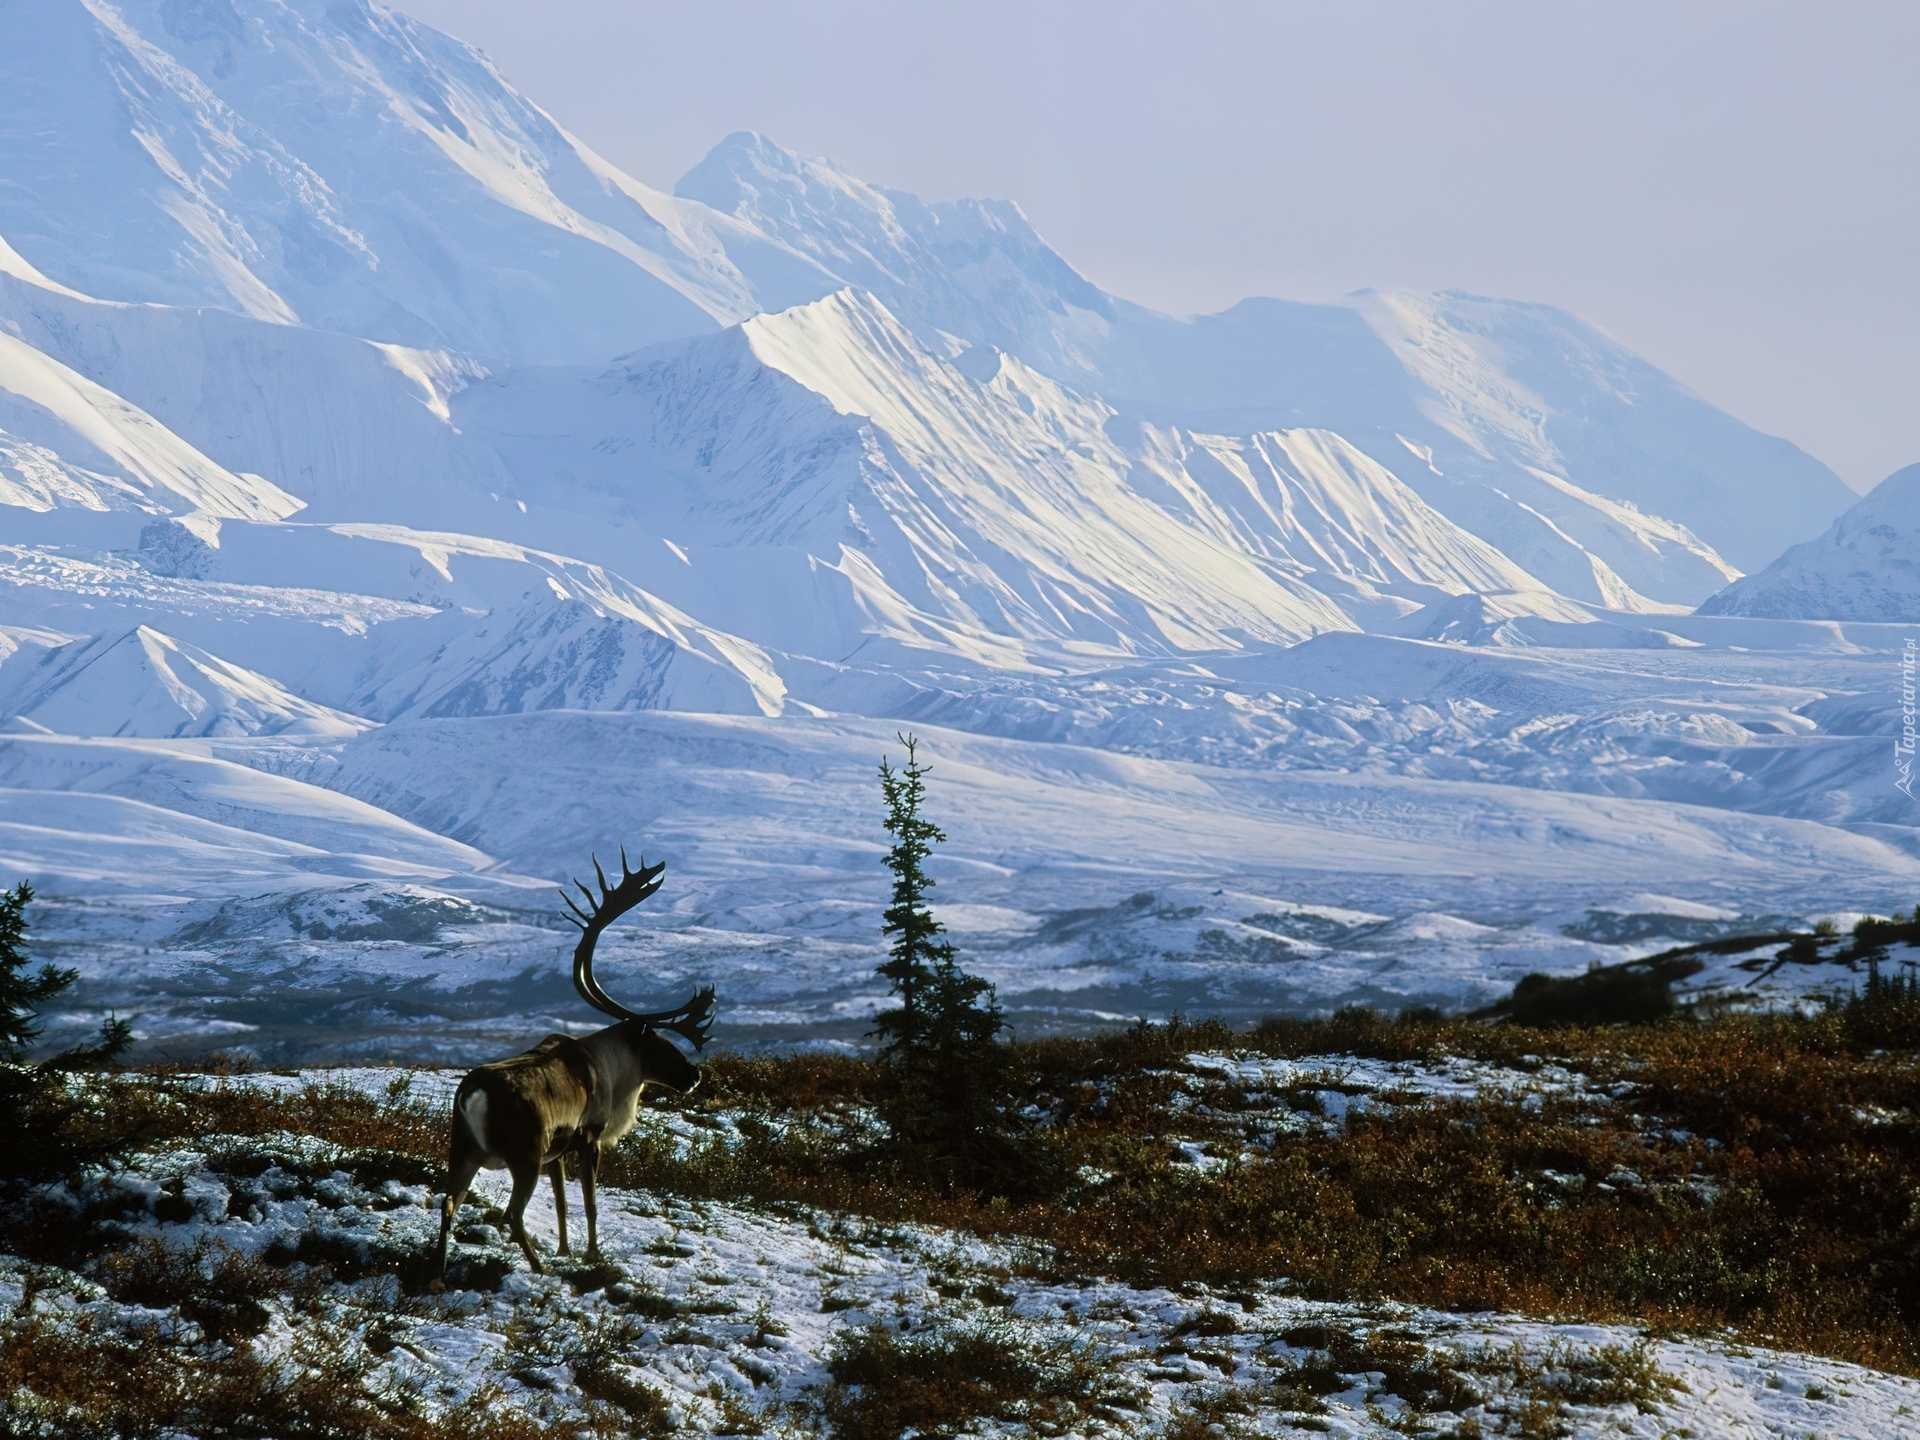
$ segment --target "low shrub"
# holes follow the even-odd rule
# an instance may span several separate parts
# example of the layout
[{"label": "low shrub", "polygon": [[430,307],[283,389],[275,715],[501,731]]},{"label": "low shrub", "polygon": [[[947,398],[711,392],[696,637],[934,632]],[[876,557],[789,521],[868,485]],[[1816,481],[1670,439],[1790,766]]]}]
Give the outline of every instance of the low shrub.
[{"label": "low shrub", "polygon": [[1064,1344],[1041,1344],[1007,1321],[934,1321],[911,1333],[880,1324],[838,1334],[826,1360],[832,1381],[822,1400],[822,1411],[841,1440],[896,1440],[904,1434],[954,1435],[983,1419],[1025,1423],[1055,1434],[1080,1417],[1138,1404],[1139,1396],[1087,1351]]},{"label": "low shrub", "polygon": [[[1182,1022],[1082,1040],[1057,1039],[1012,1046],[1008,1102],[1043,1114],[1032,1135],[1048,1181],[1008,1195],[939,1188],[810,1126],[808,1107],[788,1097],[832,1095],[828,1111],[863,1090],[857,1061],[838,1062],[831,1087],[811,1075],[789,1088],[776,1060],[754,1062],[763,1089],[736,1080],[723,1102],[740,1115],[743,1139],[675,1153],[638,1145],[620,1161],[625,1179],[704,1198],[785,1202],[1041,1239],[1061,1276],[1115,1275],[1142,1283],[1229,1285],[1285,1277],[1309,1295],[1342,1300],[1387,1297],[1459,1310],[1512,1309],[1685,1328],[1731,1326],[1748,1335],[1897,1370],[1920,1371],[1920,1124],[1912,1110],[1913,1056],[1871,1053],[1851,1039],[1841,1016],[1725,1017],[1700,1023],[1537,1028],[1350,1011],[1325,1020],[1271,1022],[1247,1034]],[[1375,1107],[1349,1114],[1344,1125],[1277,1140],[1269,1152],[1205,1173],[1188,1164],[1169,1134],[1241,1148],[1232,1087],[1209,1090],[1205,1108],[1187,1105],[1185,1055],[1232,1046],[1295,1057],[1336,1054],[1340,1044],[1398,1060],[1465,1054],[1528,1070],[1549,1058],[1590,1075],[1596,1092],[1583,1100],[1477,1098]]]},{"label": "low shrub", "polygon": [[6,1433],[21,1440],[109,1440],[184,1434],[232,1440],[607,1440],[628,1433],[611,1413],[583,1419],[541,1418],[499,1404],[497,1393],[480,1393],[437,1417],[421,1413],[411,1393],[384,1395],[364,1383],[371,1355],[355,1335],[336,1328],[308,1325],[293,1355],[265,1357],[245,1343],[211,1348],[155,1343],[150,1336],[112,1332],[86,1322],[35,1315],[0,1323],[0,1396],[7,1396]]},{"label": "low shrub", "polygon": [[[205,1239],[185,1251],[149,1238],[104,1255],[92,1267],[93,1275],[115,1299],[156,1309],[178,1307],[182,1317],[199,1325],[207,1338],[231,1342],[259,1334],[271,1321],[270,1299],[287,1287],[287,1278],[266,1263]],[[297,1288],[312,1294],[312,1282]]]},{"label": "low shrub", "polygon": [[[936,1181],[863,1139],[875,1068],[855,1057],[720,1058],[686,1106],[728,1113],[700,1144],[645,1126],[607,1159],[605,1182],[699,1198],[802,1207],[1032,1239],[1031,1264],[1068,1280],[1111,1275],[1145,1284],[1233,1289],[1283,1277],[1306,1296],[1346,1301],[1389,1298],[1461,1311],[1496,1309],[1645,1323],[1659,1330],[1706,1328],[1909,1373],[1920,1372],[1920,1124],[1915,1114],[1913,1051],[1868,1045],[1843,1006],[1815,1015],[1545,1029],[1351,1011],[1323,1020],[1272,1022],[1246,1034],[1188,1022],[1011,1046],[1003,1104],[1027,1113],[1032,1178],[1020,1188],[970,1189]],[[270,1164],[418,1180],[438,1177],[445,1119],[428,1108],[336,1090],[272,1094],[146,1077],[97,1081],[140,1107],[154,1133],[190,1137],[237,1177]],[[1589,1077],[1584,1095],[1382,1102],[1245,1147],[1254,1108],[1288,1105],[1194,1073],[1185,1056],[1227,1046],[1296,1058],[1336,1054],[1338,1044],[1402,1059],[1471,1055],[1523,1070],[1551,1061]],[[246,1342],[245,1276],[206,1253],[191,1276],[132,1257],[93,1267],[110,1289],[165,1298],[205,1284],[203,1328]],[[840,1419],[878,1434],[899,1419],[857,1376],[934,1354],[935,1337],[875,1332],[835,1375]],[[5,1244],[16,1253],[78,1267],[117,1241],[116,1215],[30,1219],[13,1207]],[[346,1273],[405,1272],[405,1258],[315,1253],[268,1258]],[[612,1396],[631,1376],[583,1362],[611,1406],[638,1405],[623,1424],[647,1425],[645,1395]],[[964,1401],[990,1417],[1026,1382],[1010,1371]],[[939,1340],[992,1365],[992,1330]],[[1437,1406],[1444,1377],[1407,1370],[1405,1382]],[[1196,1167],[1180,1147],[1199,1141],[1225,1162]],[[1343,1365],[1329,1334],[1314,1344],[1331,1376]],[[1320,1374],[1309,1366],[1284,1382],[1306,1395]]]}]

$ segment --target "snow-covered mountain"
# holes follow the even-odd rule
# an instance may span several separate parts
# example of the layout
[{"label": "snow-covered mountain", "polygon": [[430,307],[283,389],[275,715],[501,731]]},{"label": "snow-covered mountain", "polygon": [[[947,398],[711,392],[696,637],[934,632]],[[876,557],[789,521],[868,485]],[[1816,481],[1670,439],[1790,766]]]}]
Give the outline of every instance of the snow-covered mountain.
[{"label": "snow-covered mountain", "polygon": [[1816,539],[1791,548],[1768,568],[1736,582],[1701,605],[1699,613],[1807,619],[1920,622],[1920,463],[1895,471]]},{"label": "snow-covered mountain", "polygon": [[[650,584],[692,586],[713,557],[744,551],[791,557],[761,569],[758,584],[729,597],[712,584],[690,606],[775,647],[838,661],[873,636],[963,653],[983,663],[1021,666],[1034,645],[1110,654],[1284,643],[1355,622],[1299,577],[1156,503],[1130,481],[1131,462],[1103,429],[1112,412],[1061,388],[1008,356],[991,379],[977,382],[926,350],[871,296],[852,290],[709,337],[639,353],[585,384],[572,375],[476,385],[454,399],[454,423],[488,440],[518,475],[548,471],[541,505],[624,521],[680,546],[680,557],[655,541],[638,565]],[[837,594],[824,606],[815,597],[822,582]]]},{"label": "snow-covered mountain", "polygon": [[0,636],[0,645],[9,651],[0,662],[0,703],[18,729],[65,733],[172,737],[291,733],[344,738],[369,727],[366,722],[295,696],[279,683],[142,625],[116,635],[70,637],[53,632],[13,629]]},{"label": "snow-covered mountain", "polygon": [[804,258],[756,230],[637,183],[586,148],[515,91],[477,51],[370,0],[38,0],[6,7],[0,74],[0,235],[39,270],[87,295],[211,308],[400,344],[547,362],[595,360],[655,340],[700,331],[825,293],[836,283]]},{"label": "snow-covered mountain", "polygon": [[292,1054],[308,999],[344,987],[398,1013],[436,1013],[433,988],[470,990],[459,1012],[551,1004],[545,980],[510,980],[550,948],[544,891],[591,848],[641,842],[673,864],[674,895],[612,950],[666,978],[717,977],[745,1027],[863,1026],[880,888],[869,770],[904,724],[927,735],[954,842],[940,869],[947,921],[1018,1011],[1066,1024],[1175,1006],[1247,1015],[1343,1002],[1477,1004],[1530,968],[1580,967],[1646,938],[1911,900],[1920,828],[1884,773],[1882,688],[1903,610],[1914,497],[1890,482],[1818,542],[1725,589],[1833,519],[1848,497],[1819,463],[1730,419],[1593,329],[1551,308],[1456,295],[1361,294],[1335,306],[1258,299],[1192,320],[1152,313],[1091,286],[1006,202],[923,203],[746,134],[727,138],[669,196],[616,171],[511,88],[484,56],[371,0],[0,0],[0,873],[35,877],[47,941],[89,974],[90,1003],[166,1008],[162,1029],[250,1024]]},{"label": "snow-covered mountain", "polygon": [[[50,652],[28,667],[26,641],[0,672],[0,703],[43,724],[55,706],[69,732],[167,737],[203,733],[275,733],[293,722],[294,712],[270,703],[247,725],[248,709],[210,700],[222,729],[181,728],[152,686],[171,694],[174,680],[129,670],[119,689],[101,689],[92,666],[103,645],[143,644],[158,663],[167,649],[211,676],[225,666],[243,691],[267,673],[283,675],[317,706],[367,717],[352,728],[413,714],[487,714],[558,708],[665,708],[778,714],[786,691],[767,654],[750,642],[711,628],[602,568],[500,542],[381,526],[202,524],[213,545],[175,520],[148,524],[136,550],[84,558],[57,547],[0,547],[0,582],[8,585],[8,618],[53,638],[39,643]],[[65,692],[84,681],[86,700],[72,704]]]},{"label": "snow-covered mountain", "polygon": [[726,138],[675,190],[756,226],[873,293],[929,344],[947,347],[982,374],[993,364],[979,349],[1001,349],[1135,417],[1217,433],[1319,426],[1337,431],[1407,479],[1439,510],[1489,540],[1565,593],[1607,605],[1629,598],[1628,587],[1661,602],[1697,602],[1740,569],[1756,568],[1842,510],[1851,494],[1833,472],[1788,444],[1744,427],[1593,328],[1553,308],[1459,295],[1362,294],[1337,307],[1250,299],[1219,315],[1176,320],[1102,293],[1048,248],[1014,205],[969,201],[928,205],[745,133]]},{"label": "snow-covered mountain", "polygon": [[36,511],[69,506],[86,510],[160,513],[175,510],[217,518],[276,520],[302,509],[302,502],[255,473],[233,473],[178,437],[147,412],[20,338],[17,323],[0,330],[0,504]]}]

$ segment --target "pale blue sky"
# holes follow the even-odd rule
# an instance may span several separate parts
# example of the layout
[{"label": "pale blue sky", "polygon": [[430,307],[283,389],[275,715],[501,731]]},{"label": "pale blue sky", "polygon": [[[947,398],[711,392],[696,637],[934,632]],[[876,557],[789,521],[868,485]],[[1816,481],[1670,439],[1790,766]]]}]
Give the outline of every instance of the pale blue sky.
[{"label": "pale blue sky", "polygon": [[1458,289],[1558,303],[1597,323],[1742,419],[1801,444],[1861,489],[1920,456],[1920,4],[1607,0],[1603,3],[1293,4],[1244,0],[968,0],[964,3],[730,0],[394,0],[398,7],[483,47],[512,81],[589,143],[643,180],[665,189],[727,131],[755,128],[795,151],[830,156],[865,178],[935,198],[974,195],[1014,198],[1068,261],[1109,290],[1172,312],[1218,309],[1250,293],[1316,300],[1368,285]]}]

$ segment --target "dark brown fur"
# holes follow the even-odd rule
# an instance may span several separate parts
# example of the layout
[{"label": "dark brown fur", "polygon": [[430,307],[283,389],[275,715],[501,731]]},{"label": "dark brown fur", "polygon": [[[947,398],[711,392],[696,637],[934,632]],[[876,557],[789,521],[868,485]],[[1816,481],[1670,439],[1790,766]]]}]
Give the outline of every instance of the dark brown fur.
[{"label": "dark brown fur", "polygon": [[514,1179],[508,1212],[512,1233],[536,1274],[543,1269],[525,1230],[524,1212],[544,1168],[553,1184],[560,1254],[568,1254],[564,1185],[566,1156],[577,1155],[589,1236],[588,1259],[598,1260],[596,1182],[600,1157],[633,1128],[646,1085],[687,1092],[697,1085],[700,1071],[657,1031],[668,1028],[702,1048],[712,1022],[713,992],[710,986],[677,1010],[642,1015],[608,999],[591,974],[596,940],[608,924],[657,890],[665,865],[629,871],[623,850],[621,882],[611,886],[595,861],[600,895],[581,885],[587,909],[570,901],[583,933],[574,955],[574,981],[583,999],[619,1022],[579,1039],[555,1033],[520,1055],[478,1066],[463,1079],[454,1101],[447,1190],[439,1236],[437,1272],[443,1278],[454,1218],[479,1168],[507,1168]]}]

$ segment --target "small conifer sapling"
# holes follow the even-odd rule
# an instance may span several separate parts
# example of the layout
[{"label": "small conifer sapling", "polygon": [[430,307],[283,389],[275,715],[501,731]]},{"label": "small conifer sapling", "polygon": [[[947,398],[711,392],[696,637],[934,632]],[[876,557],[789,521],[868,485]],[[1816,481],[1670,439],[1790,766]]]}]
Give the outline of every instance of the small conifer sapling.
[{"label": "small conifer sapling", "polygon": [[[36,971],[30,970],[25,942],[27,929],[25,912],[35,893],[25,880],[9,891],[0,891],[0,1063],[21,1064],[41,1031],[39,1014],[46,1004],[70,988],[78,978],[76,971],[44,964]],[[103,1022],[99,1044],[67,1050],[46,1063],[57,1068],[79,1068],[113,1062],[125,1052],[132,1042],[131,1023],[115,1017]]]},{"label": "small conifer sapling", "polygon": [[28,1064],[25,1056],[40,1033],[39,1011],[75,983],[77,972],[48,964],[31,971],[26,950],[26,909],[35,892],[24,880],[9,891],[0,891],[0,1135],[8,1136],[8,1144],[0,1148],[0,1182],[45,1180],[98,1158],[113,1144],[98,1137],[83,1141],[75,1130],[84,1108],[64,1084],[60,1071],[112,1065],[131,1044],[131,1024],[113,1017],[104,1023],[98,1045],[71,1049],[40,1064]]},{"label": "small conifer sapling", "polygon": [[30,884],[22,880],[13,890],[0,892],[0,1062],[19,1063],[41,1031],[37,1018],[39,1009],[74,983],[78,973],[46,965],[31,973],[25,946],[26,927],[25,911],[34,894]]},{"label": "small conifer sapling", "polygon": [[915,737],[897,736],[907,753],[905,764],[897,769],[884,757],[879,768],[888,831],[894,839],[885,861],[893,876],[891,900],[883,916],[883,931],[890,939],[888,958],[878,968],[900,1006],[878,1013],[875,1028],[890,1081],[881,1111],[898,1137],[957,1167],[970,1180],[976,1179],[995,1147],[998,1110],[995,1101],[1004,1060],[996,1040],[1006,1024],[990,982],[961,970],[926,897],[935,884],[924,868],[936,844],[946,841],[945,833],[922,814],[929,768],[918,761]]}]

